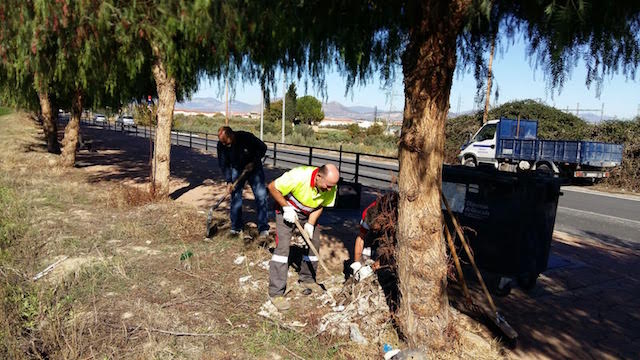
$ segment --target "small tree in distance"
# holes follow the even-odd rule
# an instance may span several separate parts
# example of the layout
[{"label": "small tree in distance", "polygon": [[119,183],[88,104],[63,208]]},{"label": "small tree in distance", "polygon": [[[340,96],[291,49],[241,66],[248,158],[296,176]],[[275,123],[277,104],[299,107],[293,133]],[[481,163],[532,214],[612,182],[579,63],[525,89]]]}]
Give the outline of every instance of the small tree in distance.
[{"label": "small tree in distance", "polygon": [[319,100],[312,96],[307,95],[297,99],[297,105],[296,109],[298,114],[297,117],[300,122],[311,125],[315,125],[319,123],[323,120],[325,115],[322,109],[322,104]]}]

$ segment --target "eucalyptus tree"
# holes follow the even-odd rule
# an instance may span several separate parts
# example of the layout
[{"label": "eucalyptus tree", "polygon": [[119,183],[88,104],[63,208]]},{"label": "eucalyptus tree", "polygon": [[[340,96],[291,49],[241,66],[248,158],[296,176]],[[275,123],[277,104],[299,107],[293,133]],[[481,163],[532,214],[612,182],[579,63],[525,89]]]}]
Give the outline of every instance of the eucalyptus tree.
[{"label": "eucalyptus tree", "polygon": [[[529,47],[528,56],[546,73],[550,88],[560,88],[571,70],[582,60],[587,68],[586,84],[600,86],[605,75],[618,71],[632,78],[639,64],[640,1],[625,0],[614,3],[603,1],[580,1],[532,0],[518,1],[476,0],[370,1],[309,0],[293,3],[285,1],[269,6],[256,2],[247,4],[244,18],[252,61],[260,67],[262,83],[272,84],[274,74],[281,70],[307,74],[317,84],[323,86],[325,69],[334,63],[346,78],[348,87],[370,80],[378,71],[384,80],[392,80],[397,66],[403,70],[405,101],[402,130],[399,145],[399,200],[397,232],[397,262],[401,300],[397,316],[398,323],[411,346],[439,348],[447,344],[449,317],[446,289],[447,258],[442,237],[441,206],[441,177],[444,149],[444,129],[455,68],[473,67],[479,82],[487,65],[483,56],[495,34],[496,41],[508,43],[522,34]],[[493,29],[501,29],[497,35]]]}]

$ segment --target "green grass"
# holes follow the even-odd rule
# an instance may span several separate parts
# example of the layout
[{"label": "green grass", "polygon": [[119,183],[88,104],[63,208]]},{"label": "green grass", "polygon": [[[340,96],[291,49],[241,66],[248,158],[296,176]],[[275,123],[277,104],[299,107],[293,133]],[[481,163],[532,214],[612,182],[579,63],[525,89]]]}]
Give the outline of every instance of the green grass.
[{"label": "green grass", "polygon": [[0,265],[9,260],[10,254],[9,250],[13,243],[27,232],[28,228],[28,224],[26,216],[26,207],[19,200],[14,190],[4,185],[0,178]]},{"label": "green grass", "polygon": [[326,359],[335,357],[337,354],[338,346],[328,346],[319,341],[317,338],[309,338],[291,330],[283,329],[272,323],[264,322],[245,340],[243,346],[248,353],[259,358],[264,358],[274,351],[279,352],[284,349],[286,349],[305,359]]},{"label": "green grass", "polygon": [[4,107],[0,106],[0,116],[2,116],[7,115],[12,113],[12,110],[9,108]]}]

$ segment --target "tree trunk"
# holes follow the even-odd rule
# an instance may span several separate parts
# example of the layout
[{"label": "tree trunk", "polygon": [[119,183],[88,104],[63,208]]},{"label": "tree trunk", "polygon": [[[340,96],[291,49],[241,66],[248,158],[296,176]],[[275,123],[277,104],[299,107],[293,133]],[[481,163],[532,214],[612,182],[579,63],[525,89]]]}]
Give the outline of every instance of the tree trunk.
[{"label": "tree trunk", "polygon": [[152,168],[152,179],[151,183],[152,191],[156,196],[163,197],[167,196],[169,192],[170,162],[171,136],[172,118],[176,99],[175,84],[175,78],[168,76],[167,71],[161,58],[157,53],[157,48],[154,48],[154,53],[156,57],[152,70],[157,89],[158,97],[157,127]]},{"label": "tree trunk", "polygon": [[448,344],[446,336],[449,320],[448,302],[446,292],[447,257],[442,235],[440,190],[444,149],[445,120],[449,109],[449,99],[456,62],[456,39],[461,30],[461,21],[470,1],[441,2],[433,0],[418,3],[416,11],[421,20],[409,32],[409,41],[402,59],[405,89],[405,105],[401,139],[399,147],[399,206],[397,258],[399,286],[401,297],[398,312],[398,322],[409,347],[440,349]]},{"label": "tree trunk", "polygon": [[483,116],[483,124],[487,123],[488,118],[488,114],[490,102],[490,96],[492,84],[492,64],[494,55],[495,47],[495,37],[498,35],[493,35],[491,39],[490,55],[489,60],[488,66],[487,83],[487,87],[485,103],[484,111]]},{"label": "tree trunk", "polygon": [[76,152],[79,138],[80,120],[83,108],[83,97],[82,93],[79,89],[75,94],[72,101],[72,107],[71,116],[68,123],[65,128],[64,137],[62,141],[63,145],[61,162],[64,167],[71,167],[75,165]]},{"label": "tree trunk", "polygon": [[47,149],[49,153],[60,154],[60,147],[57,136],[57,109],[52,109],[52,105],[48,93],[43,91],[38,93],[39,100],[40,104],[43,127],[47,143]]}]

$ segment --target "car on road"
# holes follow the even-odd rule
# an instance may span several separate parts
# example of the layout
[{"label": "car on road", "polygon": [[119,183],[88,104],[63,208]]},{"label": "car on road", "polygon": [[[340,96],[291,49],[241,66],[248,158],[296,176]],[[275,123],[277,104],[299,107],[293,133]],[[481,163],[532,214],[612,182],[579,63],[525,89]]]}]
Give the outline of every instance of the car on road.
[{"label": "car on road", "polygon": [[129,115],[121,115],[116,119],[115,124],[117,126],[123,129],[126,127],[137,127],[134,120],[133,116]]},{"label": "car on road", "polygon": [[105,115],[101,114],[96,114],[94,117],[94,123],[98,124],[103,125],[107,123],[107,119]]}]

